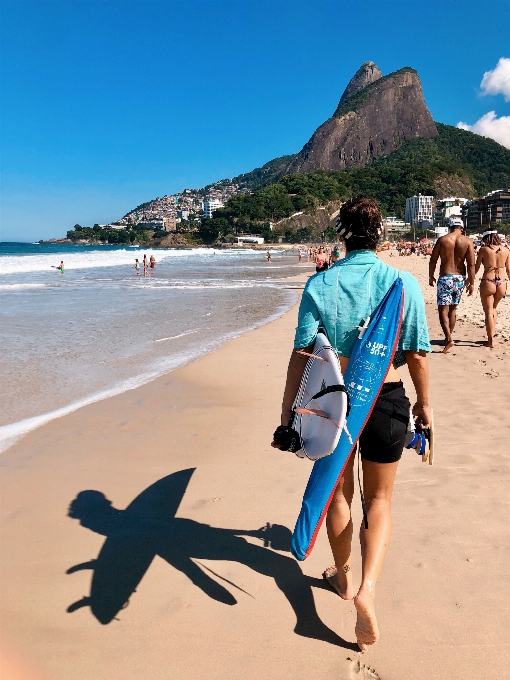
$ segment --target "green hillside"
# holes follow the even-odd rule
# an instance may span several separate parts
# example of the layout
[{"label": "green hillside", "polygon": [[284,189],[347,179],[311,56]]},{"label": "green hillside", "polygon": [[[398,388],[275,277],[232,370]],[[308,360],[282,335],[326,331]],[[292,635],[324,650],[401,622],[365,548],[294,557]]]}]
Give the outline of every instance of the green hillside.
[{"label": "green hillside", "polygon": [[510,151],[490,139],[446,125],[437,124],[439,136],[431,139],[417,139],[406,142],[392,154],[375,160],[364,168],[350,168],[336,172],[319,171],[303,174],[288,175],[278,178],[278,170],[286,166],[291,157],[284,157],[235,179],[246,186],[262,186],[251,195],[239,195],[230,199],[224,208],[215,212],[215,220],[221,219],[224,227],[254,230],[266,221],[276,221],[299,211],[313,213],[314,208],[333,200],[344,200],[353,195],[363,193],[374,196],[379,202],[384,213],[403,217],[406,197],[419,193],[438,195],[437,183],[445,178],[454,181],[472,194],[481,195],[495,189],[510,187]]},{"label": "green hillside", "polygon": [[286,155],[270,161],[261,167],[247,173],[242,174],[236,177],[232,178],[232,182],[236,183],[243,187],[245,187],[252,191],[255,191],[267,185],[278,181],[295,155]]}]

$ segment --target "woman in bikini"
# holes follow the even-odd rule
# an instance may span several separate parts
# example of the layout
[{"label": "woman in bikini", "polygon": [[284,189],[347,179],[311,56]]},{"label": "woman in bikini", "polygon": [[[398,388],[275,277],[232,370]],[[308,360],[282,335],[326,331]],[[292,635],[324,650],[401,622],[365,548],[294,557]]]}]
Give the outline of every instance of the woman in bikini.
[{"label": "woman in bikini", "polygon": [[497,320],[497,306],[506,293],[507,283],[507,275],[510,279],[510,250],[503,247],[496,230],[484,231],[482,238],[483,244],[478,253],[475,268],[475,276],[483,264],[484,272],[480,284],[480,294],[482,305],[485,315],[485,322],[488,339],[488,347],[493,350],[494,344],[494,333]]}]

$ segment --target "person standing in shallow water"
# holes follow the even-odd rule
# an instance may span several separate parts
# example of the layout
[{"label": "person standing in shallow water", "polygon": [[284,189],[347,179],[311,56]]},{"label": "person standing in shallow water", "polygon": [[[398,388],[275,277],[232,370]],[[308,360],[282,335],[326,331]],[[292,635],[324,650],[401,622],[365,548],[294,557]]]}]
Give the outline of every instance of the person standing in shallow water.
[{"label": "person standing in shallow water", "polygon": [[[368,528],[362,523],[360,530],[362,561],[362,579],[359,589],[355,591],[351,569],[351,556],[353,528],[351,507],[354,491],[354,454],[351,455],[328,508],[326,522],[328,537],[335,564],[324,571],[323,576],[334,592],[344,600],[353,600],[357,613],[355,633],[361,651],[378,641],[379,633],[375,610],[375,589],[392,533],[391,500],[396,473],[405,443],[410,405],[397,369],[406,363],[418,397],[412,411],[416,421],[428,428],[431,418],[429,398],[427,353],[430,347],[423,296],[415,277],[382,263],[375,252],[383,231],[381,212],[375,200],[366,196],[356,196],[342,205],[337,223],[339,237],[345,242],[346,256],[333,264],[330,268],[311,277],[306,285],[300,305],[294,347],[290,360],[282,405],[281,424],[287,426],[291,417],[292,407],[308,358],[299,352],[311,353],[319,328],[323,328],[331,342],[333,337],[344,375],[358,335],[360,322],[372,314],[398,276],[402,279],[404,290],[404,312],[394,363],[387,375],[381,391],[359,440],[363,477],[363,491],[367,512]],[[272,441],[272,446],[279,449],[278,442]]]},{"label": "person standing in shallow water", "polygon": [[478,254],[475,269],[475,276],[483,264],[484,272],[480,284],[480,297],[485,316],[485,322],[488,339],[488,345],[489,349],[494,349],[494,334],[497,321],[497,306],[506,293],[507,285],[506,274],[510,279],[510,251],[503,247],[496,230],[488,230],[482,236],[482,246]]},{"label": "person standing in shallow water", "polygon": [[472,239],[465,237],[463,221],[459,218],[450,220],[450,233],[438,239],[433,249],[429,265],[429,285],[433,287],[436,282],[435,271],[438,259],[440,263],[439,277],[437,281],[437,300],[439,319],[445,338],[443,353],[449,353],[454,344],[453,333],[456,322],[456,310],[461,298],[465,286],[467,269],[467,292],[469,297],[473,294],[474,286],[475,257]]}]

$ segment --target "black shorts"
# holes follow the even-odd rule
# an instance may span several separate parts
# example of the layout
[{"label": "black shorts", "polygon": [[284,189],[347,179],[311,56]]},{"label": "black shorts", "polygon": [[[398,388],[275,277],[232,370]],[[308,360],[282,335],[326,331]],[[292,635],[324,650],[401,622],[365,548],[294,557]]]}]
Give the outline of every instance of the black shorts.
[{"label": "black shorts", "polygon": [[362,459],[378,463],[392,463],[401,459],[407,433],[410,407],[410,402],[406,395],[402,382],[389,382],[384,384],[370,417],[362,432],[360,439],[360,452]]}]

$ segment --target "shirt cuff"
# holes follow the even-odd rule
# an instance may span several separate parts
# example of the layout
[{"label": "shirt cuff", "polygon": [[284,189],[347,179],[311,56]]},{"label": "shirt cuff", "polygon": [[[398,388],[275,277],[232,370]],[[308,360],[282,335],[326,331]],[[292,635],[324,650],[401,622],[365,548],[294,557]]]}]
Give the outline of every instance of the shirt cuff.
[{"label": "shirt cuff", "polygon": [[318,321],[305,325],[301,325],[296,328],[294,343],[294,349],[301,349],[309,346],[314,343],[315,339],[316,339],[319,327],[319,321]]}]

